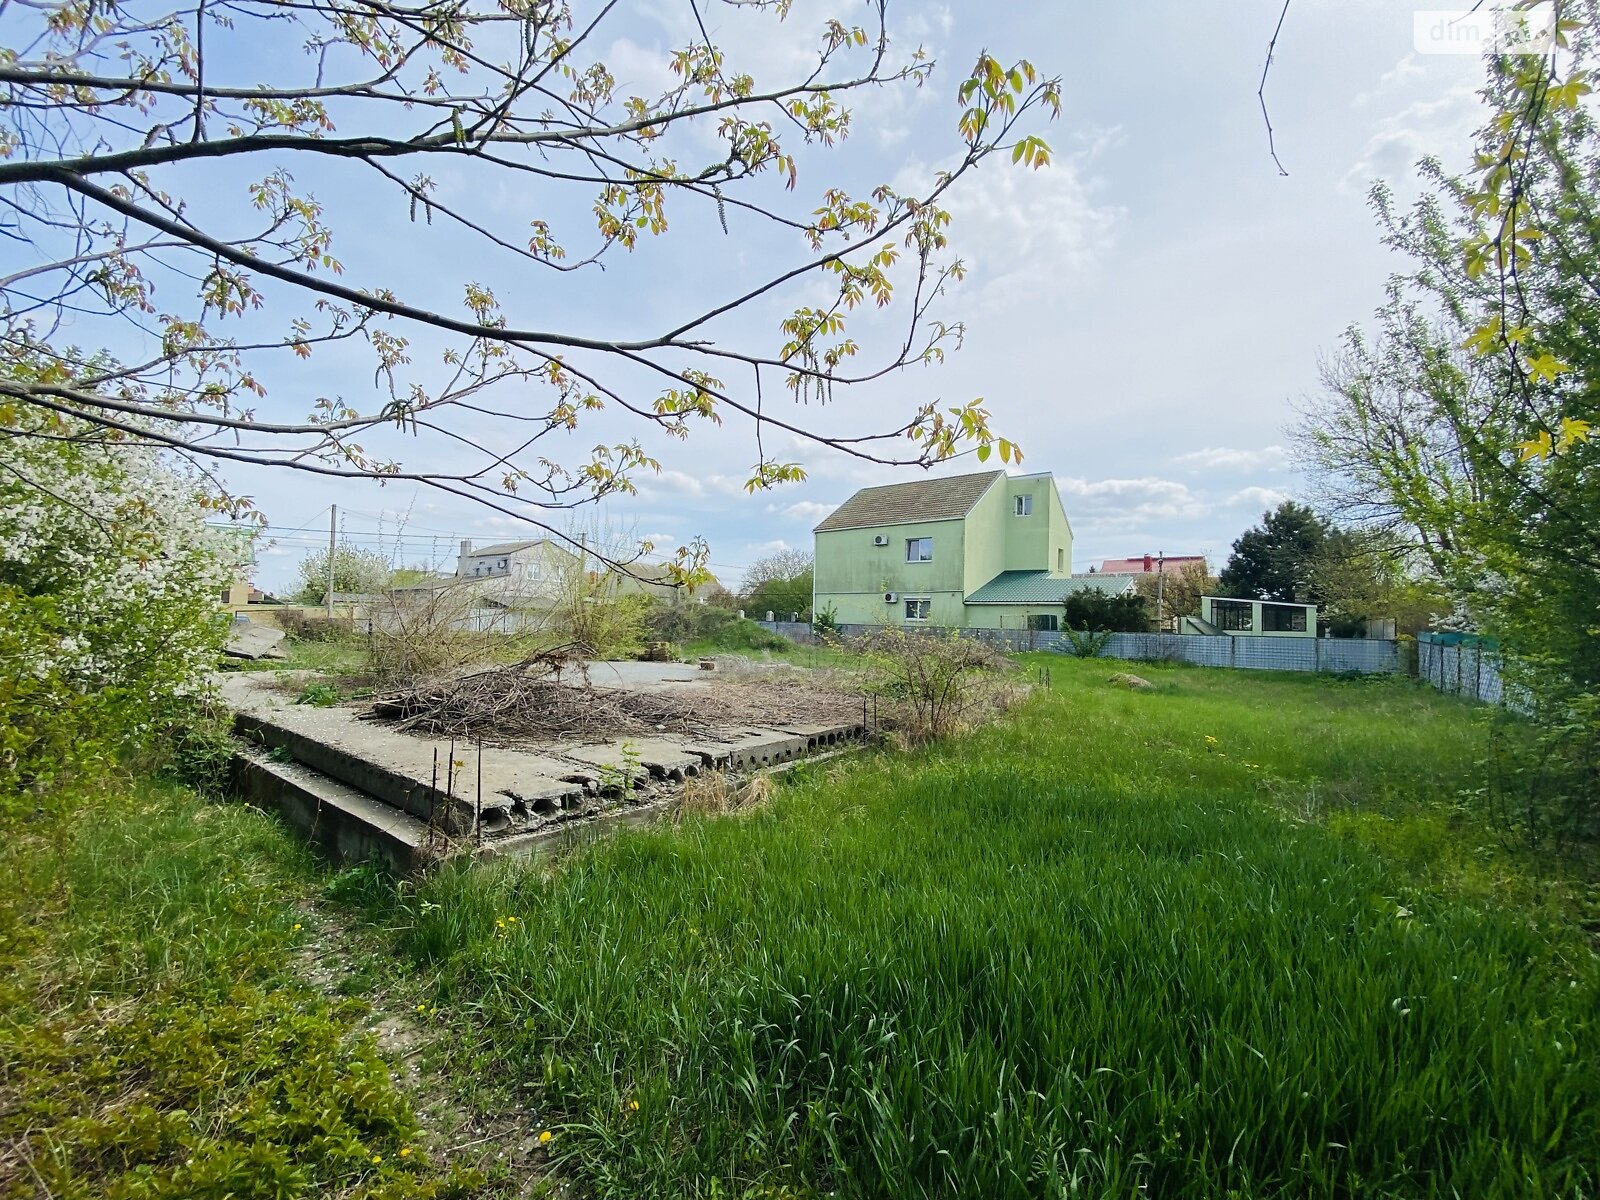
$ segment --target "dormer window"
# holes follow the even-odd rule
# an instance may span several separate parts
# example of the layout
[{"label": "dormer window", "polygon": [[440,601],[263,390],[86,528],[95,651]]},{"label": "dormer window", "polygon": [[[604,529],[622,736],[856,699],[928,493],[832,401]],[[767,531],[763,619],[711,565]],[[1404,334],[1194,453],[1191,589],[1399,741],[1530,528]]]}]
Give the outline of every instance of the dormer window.
[{"label": "dormer window", "polygon": [[1024,494],[1014,497],[1014,515],[1023,517],[1031,515],[1032,507],[1032,494]]}]

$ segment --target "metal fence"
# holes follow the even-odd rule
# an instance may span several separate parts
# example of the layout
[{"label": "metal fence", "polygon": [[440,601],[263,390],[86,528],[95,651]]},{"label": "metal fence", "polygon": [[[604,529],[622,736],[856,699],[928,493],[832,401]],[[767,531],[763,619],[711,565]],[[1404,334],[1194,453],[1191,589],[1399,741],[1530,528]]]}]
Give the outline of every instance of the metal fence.
[{"label": "metal fence", "polygon": [[1496,647],[1459,635],[1418,634],[1418,677],[1440,691],[1498,705],[1507,702],[1506,689],[1502,678],[1500,653]]},{"label": "metal fence", "polygon": [[[1058,632],[1007,629],[959,628],[930,626],[920,628],[924,632],[948,635],[952,633],[982,641],[1005,652],[1016,652],[1053,649],[1060,636]],[[815,644],[820,641],[809,622],[756,620],[761,627],[803,645]],[[841,636],[852,637],[884,630],[884,624],[838,624],[837,629]],[[897,625],[896,629],[917,628]]]},{"label": "metal fence", "polygon": [[[1401,669],[1397,641],[1299,637],[1186,635],[1159,633],[1114,633],[1098,653],[1103,657],[1150,661],[1170,661],[1231,668],[1339,673],[1395,673]],[[963,628],[955,631],[1009,652],[1036,650],[1069,653],[1070,649],[1061,633],[1041,631]],[[765,628],[806,645],[816,640],[810,625],[803,622],[759,622]],[[841,625],[839,629],[846,637],[874,631],[882,625]],[[951,629],[941,628],[929,632],[950,633]]]},{"label": "metal fence", "polygon": [[[1144,661],[1168,661],[1240,669],[1342,673],[1395,673],[1401,668],[1397,642],[1390,640],[1240,635],[1230,636],[1153,633],[1110,633],[1099,656]],[[1064,639],[1050,649],[1067,652],[1069,648]]]}]

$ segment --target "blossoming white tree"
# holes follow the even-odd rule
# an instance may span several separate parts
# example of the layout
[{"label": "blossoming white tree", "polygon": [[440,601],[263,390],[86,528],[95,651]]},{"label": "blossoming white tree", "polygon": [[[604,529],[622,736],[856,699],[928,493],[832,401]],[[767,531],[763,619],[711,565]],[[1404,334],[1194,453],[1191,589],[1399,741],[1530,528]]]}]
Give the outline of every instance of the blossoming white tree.
[{"label": "blossoming white tree", "polygon": [[174,472],[153,446],[112,443],[77,418],[36,416],[28,437],[0,437],[0,680],[0,797],[21,785],[40,784],[91,757],[137,749],[203,687],[227,628],[217,602],[247,551],[240,540],[206,527],[210,498],[201,480]]}]

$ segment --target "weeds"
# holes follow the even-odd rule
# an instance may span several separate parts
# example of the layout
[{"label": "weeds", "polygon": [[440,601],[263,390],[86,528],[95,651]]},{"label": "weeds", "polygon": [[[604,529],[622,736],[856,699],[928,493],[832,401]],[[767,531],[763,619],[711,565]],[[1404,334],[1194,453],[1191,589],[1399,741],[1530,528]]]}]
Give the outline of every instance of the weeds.
[{"label": "weeds", "polygon": [[123,1200],[189,1200],[196,1197],[366,1197],[385,1200],[439,1200],[475,1194],[482,1179],[429,1163],[410,1109],[369,1040],[354,1033],[362,1004],[331,1004],[299,983],[288,968],[295,945],[305,936],[295,903],[306,875],[304,855],[257,811],[207,806],[177,788],[145,787],[131,796],[102,796],[91,819],[57,826],[48,839],[17,828],[0,848],[7,879],[0,912],[0,1195]]},{"label": "weeds", "polygon": [[1110,642],[1114,634],[1109,631],[1077,630],[1068,628],[1062,631],[1062,641],[1073,656],[1080,658],[1093,658],[1098,656]]},{"label": "weeds", "polygon": [[302,689],[295,699],[295,704],[319,707],[330,707],[338,705],[344,698],[337,687],[327,682],[312,682]]},{"label": "weeds", "polygon": [[[550,1153],[594,1197],[793,1195],[855,1197],[1145,1195],[1179,1198],[1386,1195],[1587,1196],[1600,1184],[1599,968],[1583,939],[1539,908],[1485,902],[1430,866],[1452,855],[1495,875],[1503,867],[1452,827],[1453,799],[1474,733],[1463,709],[1402,685],[1328,688],[1323,681],[1146,665],[1157,691],[1107,690],[1103,665],[1055,658],[1055,687],[975,735],[900,755],[879,753],[781,785],[750,821],[692,821],[600,841],[559,871],[451,866],[417,890],[368,896],[398,955],[424,972],[444,1002],[479,1015],[472,1076],[511,1085],[519,1112],[533,1105],[553,1131]],[[743,811],[722,779],[685,789],[698,811]],[[1275,795],[1305,802],[1295,821],[1281,815]]]}]

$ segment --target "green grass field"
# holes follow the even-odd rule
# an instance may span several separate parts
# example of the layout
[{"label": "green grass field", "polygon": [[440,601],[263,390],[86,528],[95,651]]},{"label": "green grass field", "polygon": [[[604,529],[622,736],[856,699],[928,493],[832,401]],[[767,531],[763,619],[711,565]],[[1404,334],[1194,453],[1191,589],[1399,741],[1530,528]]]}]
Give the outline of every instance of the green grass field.
[{"label": "green grass field", "polygon": [[402,962],[463,1025],[462,1082],[556,1130],[549,1150],[586,1193],[602,1197],[1134,1197],[1585,1197],[1600,1191],[1600,968],[1545,881],[1455,808],[1480,739],[1473,710],[1404,683],[1138,666],[1157,688],[1133,693],[1106,685],[1117,665],[1041,656],[1054,682],[999,725],[943,747],[806,768],[761,812],[616,836],[550,872],[507,865],[449,870],[417,890],[370,885],[363,894]]},{"label": "green grass field", "polygon": [[267,816],[244,807],[205,803],[179,788],[149,784],[87,796],[71,817],[18,822],[0,845],[0,1084],[0,1196],[55,1200],[253,1200],[360,1196],[370,1200],[434,1200],[480,1194],[479,1173],[430,1163],[409,1098],[396,1086],[372,1039],[358,1032],[363,1003],[332,1000],[307,983],[300,958],[316,928],[306,906],[317,876],[309,854]]}]

